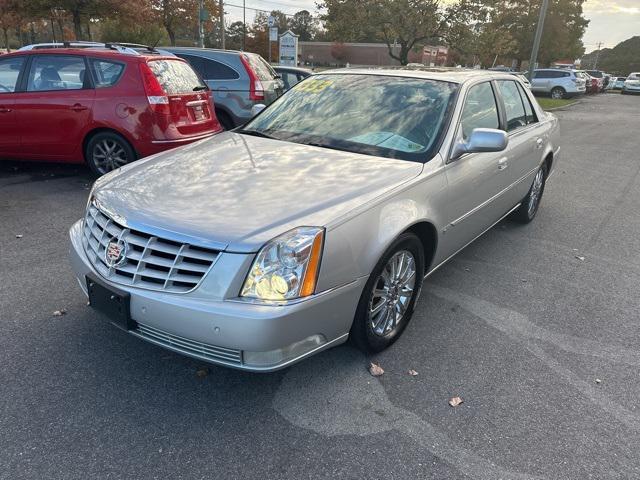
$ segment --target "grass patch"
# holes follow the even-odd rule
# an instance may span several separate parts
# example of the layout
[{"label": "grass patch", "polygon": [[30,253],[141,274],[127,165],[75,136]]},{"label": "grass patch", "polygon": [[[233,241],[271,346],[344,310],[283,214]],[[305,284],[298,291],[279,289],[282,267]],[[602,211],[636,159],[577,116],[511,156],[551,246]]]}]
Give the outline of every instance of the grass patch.
[{"label": "grass patch", "polygon": [[577,99],[554,99],[550,98],[538,97],[537,100],[541,107],[545,110],[562,107],[568,106],[577,102]]}]

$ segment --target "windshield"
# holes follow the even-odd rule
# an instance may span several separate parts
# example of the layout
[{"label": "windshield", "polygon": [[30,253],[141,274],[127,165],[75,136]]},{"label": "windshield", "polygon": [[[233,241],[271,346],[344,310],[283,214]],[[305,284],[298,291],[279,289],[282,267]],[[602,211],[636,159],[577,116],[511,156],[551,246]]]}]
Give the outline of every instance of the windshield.
[{"label": "windshield", "polygon": [[457,88],[456,84],[440,81],[392,76],[348,74],[314,75],[301,82],[240,131],[298,143],[308,144],[379,156],[424,162],[430,158],[431,149],[435,147],[441,134]]}]

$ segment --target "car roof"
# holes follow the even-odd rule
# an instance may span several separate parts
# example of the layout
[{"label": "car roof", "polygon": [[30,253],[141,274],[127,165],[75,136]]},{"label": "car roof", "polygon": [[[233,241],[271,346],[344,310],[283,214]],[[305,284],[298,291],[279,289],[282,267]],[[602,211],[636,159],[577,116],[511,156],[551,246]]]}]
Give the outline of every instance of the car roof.
[{"label": "car roof", "polygon": [[231,55],[236,56],[241,54],[254,55],[259,55],[254,53],[236,50],[226,50],[209,48],[191,47],[180,47],[168,46],[166,47],[158,47],[159,49],[164,50],[171,52],[183,52],[185,53],[190,52],[215,53],[220,54]]},{"label": "car roof", "polygon": [[108,58],[129,59],[140,59],[144,60],[153,59],[177,59],[177,57],[155,53],[136,52],[138,54],[124,53],[120,51],[97,46],[95,47],[63,47],[37,48],[26,50],[20,50],[14,51],[6,55],[16,56],[21,55],[26,55],[61,54],[69,54]]},{"label": "car roof", "polygon": [[412,67],[408,68],[399,67],[397,68],[349,68],[330,70],[319,72],[322,74],[360,74],[377,75],[394,76],[444,81],[461,84],[473,80],[486,78],[487,80],[496,79],[513,79],[513,75],[503,72],[491,71],[476,69],[450,68],[438,68],[432,67],[416,68]]}]

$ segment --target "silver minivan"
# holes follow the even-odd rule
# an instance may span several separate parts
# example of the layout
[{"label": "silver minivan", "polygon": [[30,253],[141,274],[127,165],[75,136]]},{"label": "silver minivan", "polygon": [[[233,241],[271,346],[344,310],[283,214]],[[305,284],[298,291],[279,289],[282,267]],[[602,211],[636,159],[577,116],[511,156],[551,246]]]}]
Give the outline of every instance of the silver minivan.
[{"label": "silver minivan", "polygon": [[188,47],[162,47],[167,51],[188,61],[204,80],[211,90],[217,117],[226,130],[243,124],[252,118],[252,107],[257,104],[269,105],[284,92],[284,85],[278,74],[272,68],[259,54],[229,50],[207,49]]}]

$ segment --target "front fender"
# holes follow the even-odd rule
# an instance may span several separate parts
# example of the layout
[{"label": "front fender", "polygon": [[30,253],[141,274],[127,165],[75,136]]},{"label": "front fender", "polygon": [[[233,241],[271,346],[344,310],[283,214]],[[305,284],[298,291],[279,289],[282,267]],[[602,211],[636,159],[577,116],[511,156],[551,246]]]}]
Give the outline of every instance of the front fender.
[{"label": "front fender", "polygon": [[438,156],[426,164],[422,173],[402,188],[353,217],[334,227],[327,230],[320,274],[318,282],[318,291],[336,287],[369,275],[390,244],[401,234],[418,223],[427,222],[434,226],[438,233],[446,223],[445,209],[446,205],[446,182],[442,159]]}]

